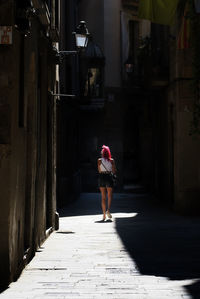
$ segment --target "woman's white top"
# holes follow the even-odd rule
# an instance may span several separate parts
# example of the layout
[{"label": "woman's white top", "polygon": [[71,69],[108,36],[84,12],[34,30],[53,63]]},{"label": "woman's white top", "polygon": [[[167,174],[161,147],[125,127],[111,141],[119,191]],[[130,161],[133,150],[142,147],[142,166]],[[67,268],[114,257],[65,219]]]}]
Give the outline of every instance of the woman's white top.
[{"label": "woman's white top", "polygon": [[[100,164],[100,168],[101,172],[111,172],[112,170],[112,165],[111,161],[108,160],[104,158],[101,158],[101,162],[103,163]],[[105,168],[104,166],[105,164]]]}]

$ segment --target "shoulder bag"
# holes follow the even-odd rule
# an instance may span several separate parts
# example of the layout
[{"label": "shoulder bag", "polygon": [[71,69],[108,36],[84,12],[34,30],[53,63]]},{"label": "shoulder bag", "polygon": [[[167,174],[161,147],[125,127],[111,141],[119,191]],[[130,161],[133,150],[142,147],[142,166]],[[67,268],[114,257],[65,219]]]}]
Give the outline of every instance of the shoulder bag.
[{"label": "shoulder bag", "polygon": [[114,186],[115,186],[117,182],[117,178],[116,174],[112,173],[114,172],[109,172],[106,167],[102,161],[101,159],[101,162],[103,166],[106,170],[107,171],[108,171],[111,178],[113,182]]}]

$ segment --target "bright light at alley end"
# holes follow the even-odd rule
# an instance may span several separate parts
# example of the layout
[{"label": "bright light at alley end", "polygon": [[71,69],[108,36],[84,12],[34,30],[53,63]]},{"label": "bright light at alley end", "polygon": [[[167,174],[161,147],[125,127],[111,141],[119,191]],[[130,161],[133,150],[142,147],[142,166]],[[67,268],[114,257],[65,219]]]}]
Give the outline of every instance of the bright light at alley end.
[{"label": "bright light at alley end", "polygon": [[76,30],[77,31],[72,33],[75,35],[76,43],[76,47],[79,48],[86,48],[87,46],[89,33],[87,28],[86,25],[85,21],[80,21],[80,23],[77,27]]}]

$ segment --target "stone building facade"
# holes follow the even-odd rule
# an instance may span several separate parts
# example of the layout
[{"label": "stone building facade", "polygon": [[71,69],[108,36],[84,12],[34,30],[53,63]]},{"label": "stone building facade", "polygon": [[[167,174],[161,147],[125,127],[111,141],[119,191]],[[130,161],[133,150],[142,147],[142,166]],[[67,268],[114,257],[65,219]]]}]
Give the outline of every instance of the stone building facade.
[{"label": "stone building facade", "polygon": [[75,42],[75,36],[71,33],[75,32],[80,20],[78,16],[78,0],[67,0],[69,1],[62,0],[60,3],[61,7],[60,18],[60,27],[59,50],[61,51],[73,51],[78,53],[66,55],[64,54],[60,56],[60,95],[57,102],[57,117],[58,121],[57,126],[57,201],[58,207],[64,206],[78,197],[81,189],[80,168],[79,146],[80,142],[79,119],[80,84],[79,67],[79,53],[77,50]]},{"label": "stone building facade", "polygon": [[[194,36],[191,31],[189,39],[187,36],[182,37],[189,40],[185,41],[186,46],[180,48],[178,43],[180,35],[182,22],[189,22],[183,16],[185,10],[180,14],[178,5],[176,16],[174,16],[174,25],[168,26],[139,19],[140,25],[147,21],[149,24],[149,32],[146,33],[146,50],[148,50],[147,41],[149,37],[149,51],[147,51],[142,64],[143,73],[141,77],[143,87],[148,93],[150,109],[147,109],[153,124],[147,128],[151,129],[151,148],[152,164],[150,168],[153,180],[154,192],[161,201],[168,202],[177,212],[185,214],[199,214],[199,196],[200,192],[199,169],[199,156],[200,142],[199,135],[191,134],[191,125],[193,120],[194,106],[194,93],[193,84],[194,72],[193,67],[195,67],[194,60],[194,50],[192,47],[192,40]],[[198,17],[197,12],[194,10],[192,15]]]},{"label": "stone building facade", "polygon": [[119,180],[119,191],[130,190],[132,186],[142,185],[162,201],[167,202],[177,211],[183,213],[199,213],[199,191],[200,186],[199,175],[199,136],[190,135],[190,126],[193,115],[194,100],[191,88],[193,52],[189,49],[177,49],[177,42],[180,29],[180,20],[177,14],[177,25],[171,26],[153,23],[149,20],[138,19],[138,12],[139,0],[107,1],[86,1],[82,0],[79,5],[80,17],[86,21],[95,40],[101,47],[105,56],[103,106],[99,109],[94,110],[85,108],[82,118],[82,172],[86,185],[87,177],[92,178],[88,183],[87,190],[91,187],[92,181],[94,192],[96,180],[95,173],[96,162],[102,143],[110,146],[117,163]]},{"label": "stone building facade", "polygon": [[[199,134],[191,134],[191,129],[193,121],[195,100],[193,84],[192,80],[194,76],[193,68],[194,64],[194,51],[190,48],[178,49],[177,45],[177,41],[172,41],[170,47],[170,83],[168,89],[168,107],[171,107],[171,115],[170,117],[173,123],[173,134],[174,144],[173,148],[174,172],[174,207],[175,209],[184,213],[199,214],[200,203],[199,199],[200,193],[200,161],[199,157],[200,145],[200,138]],[[180,29],[178,25],[171,29],[171,34],[178,36]]]},{"label": "stone building facade", "polygon": [[51,231],[57,227],[56,202],[56,99],[52,95],[56,90],[59,79],[57,69],[54,62],[55,58],[54,49],[58,40],[59,12],[59,1],[43,1],[39,0],[27,1],[0,1],[0,26],[9,26],[12,38],[10,42],[1,40],[0,49],[0,208],[2,212],[0,222],[0,239],[1,243],[0,254],[1,266],[0,270],[1,286],[15,279]]}]

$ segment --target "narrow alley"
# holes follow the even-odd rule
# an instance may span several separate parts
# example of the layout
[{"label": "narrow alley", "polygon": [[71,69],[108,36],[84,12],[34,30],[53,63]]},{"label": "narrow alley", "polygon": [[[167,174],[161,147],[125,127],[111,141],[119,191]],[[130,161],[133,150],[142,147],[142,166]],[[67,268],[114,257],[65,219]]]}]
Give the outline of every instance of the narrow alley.
[{"label": "narrow alley", "polygon": [[165,299],[195,299],[200,298],[200,219],[195,217],[186,217],[178,215],[164,207],[160,206],[157,201],[144,194],[114,194],[112,213],[112,221],[101,222],[100,194],[94,193],[83,193],[79,199],[60,211],[60,226],[58,231],[54,231],[42,245],[31,262],[27,265],[18,281],[10,284],[9,288],[3,291],[0,296],[2,299],[61,298],[82,298]]},{"label": "narrow alley", "polygon": [[[200,299],[200,94],[200,0],[8,0],[0,0],[0,229],[0,299],[90,298],[153,299]],[[103,222],[111,209],[112,218]],[[106,208],[106,191],[108,196],[108,203]],[[112,190],[115,185],[113,202]],[[117,184],[112,178],[116,175]]]}]

